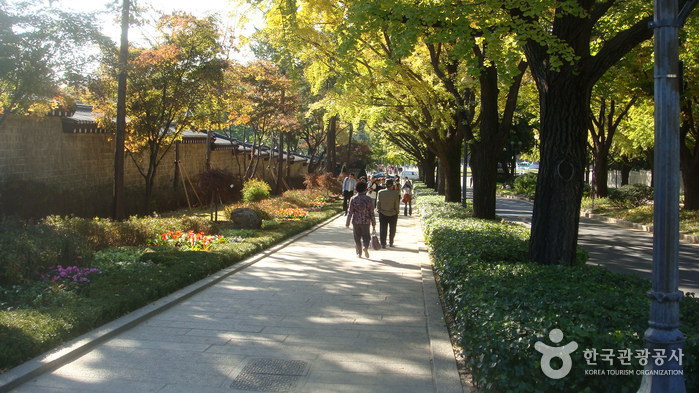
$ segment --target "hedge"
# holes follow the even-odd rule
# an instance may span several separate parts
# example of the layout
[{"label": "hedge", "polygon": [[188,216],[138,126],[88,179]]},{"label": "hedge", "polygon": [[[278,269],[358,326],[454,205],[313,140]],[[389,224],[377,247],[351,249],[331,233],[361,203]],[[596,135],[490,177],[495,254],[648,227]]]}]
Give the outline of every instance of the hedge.
[{"label": "hedge", "polygon": [[[620,365],[618,360],[612,365],[597,360],[598,365],[588,365],[584,357],[585,349],[611,349],[616,354],[622,349],[639,350],[645,348],[644,333],[648,325],[649,301],[646,292],[651,288],[648,280],[633,276],[614,273],[600,267],[581,264],[572,267],[538,265],[527,260],[528,229],[513,224],[469,218],[468,211],[454,204],[444,205],[441,198],[416,186],[416,204],[423,218],[425,234],[435,266],[447,311],[454,319],[452,335],[463,350],[465,361],[479,392],[545,393],[562,392],[596,393],[601,392],[636,392],[642,380],[634,371],[643,369],[632,356],[631,366]],[[699,391],[699,300],[686,296],[681,307],[682,330],[686,337],[683,365],[687,391]],[[573,368],[566,377],[556,380],[545,377],[540,366],[542,355],[533,347],[538,340],[554,347],[547,334],[556,327],[565,334],[560,346],[575,340],[579,347],[572,355]],[[585,374],[602,370],[628,370],[633,375],[597,376]],[[552,363],[554,369],[561,366]]]}]

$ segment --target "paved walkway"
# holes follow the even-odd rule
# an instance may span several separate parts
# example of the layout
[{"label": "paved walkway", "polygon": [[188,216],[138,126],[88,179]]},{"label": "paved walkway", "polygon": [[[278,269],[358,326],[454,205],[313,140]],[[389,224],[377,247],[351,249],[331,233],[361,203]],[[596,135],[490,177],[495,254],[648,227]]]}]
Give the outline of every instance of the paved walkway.
[{"label": "paved walkway", "polygon": [[[626,274],[634,274],[648,279],[652,279],[653,235],[649,233],[581,217],[580,222],[578,244],[589,253],[588,264],[603,266],[613,271]],[[693,292],[699,296],[699,245],[683,243],[681,241],[679,251],[680,277],[679,289],[685,292]],[[516,199],[497,198],[497,214],[508,220],[530,223],[533,205],[529,202]]]},{"label": "paved walkway", "polygon": [[355,257],[351,231],[344,228],[344,216],[336,219],[243,270],[226,276],[215,284],[126,329],[61,367],[32,379],[10,391],[32,393],[92,392],[229,393],[258,391],[269,392],[343,392],[392,393],[463,392],[445,325],[428,256],[424,249],[418,218],[400,216],[396,248],[372,252],[369,260]]}]

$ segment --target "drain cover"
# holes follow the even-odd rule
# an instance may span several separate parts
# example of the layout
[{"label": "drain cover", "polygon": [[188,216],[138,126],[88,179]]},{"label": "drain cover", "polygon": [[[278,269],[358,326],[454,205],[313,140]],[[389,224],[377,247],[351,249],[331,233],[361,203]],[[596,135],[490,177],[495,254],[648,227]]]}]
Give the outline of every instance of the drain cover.
[{"label": "drain cover", "polygon": [[231,384],[231,388],[242,390],[270,392],[287,392],[295,387],[299,379],[308,373],[308,363],[303,361],[295,360],[273,359],[251,359]]}]

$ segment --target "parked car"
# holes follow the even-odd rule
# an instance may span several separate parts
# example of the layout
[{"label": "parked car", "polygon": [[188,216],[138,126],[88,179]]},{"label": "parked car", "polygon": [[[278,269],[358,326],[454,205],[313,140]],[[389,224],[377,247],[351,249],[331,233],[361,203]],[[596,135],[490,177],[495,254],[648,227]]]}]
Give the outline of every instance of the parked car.
[{"label": "parked car", "polygon": [[418,180],[419,178],[419,173],[418,171],[410,170],[404,170],[401,174],[401,178],[404,179],[408,179],[412,181],[414,180]]},{"label": "parked car", "polygon": [[388,175],[387,175],[383,172],[376,172],[378,173],[373,173],[371,176],[374,178],[379,178],[394,179],[395,177],[395,176],[390,174]]},{"label": "parked car", "polygon": [[521,161],[516,163],[516,169],[517,173],[524,173],[528,171],[530,167],[531,163],[526,161]]}]

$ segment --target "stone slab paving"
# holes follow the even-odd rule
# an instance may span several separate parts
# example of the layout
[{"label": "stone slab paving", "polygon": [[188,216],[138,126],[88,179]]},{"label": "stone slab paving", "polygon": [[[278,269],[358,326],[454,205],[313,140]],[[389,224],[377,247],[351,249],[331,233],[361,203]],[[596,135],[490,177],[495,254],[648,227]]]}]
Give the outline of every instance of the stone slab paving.
[{"label": "stone slab paving", "polygon": [[424,246],[418,218],[400,216],[395,248],[372,252],[369,259],[355,257],[351,231],[344,227],[344,217],[338,218],[243,270],[236,273],[123,331],[78,358],[52,371],[42,374],[10,391],[18,393],[100,392],[105,393],[142,392],[178,393],[294,392],[441,393],[464,392],[445,325],[429,260]]}]

